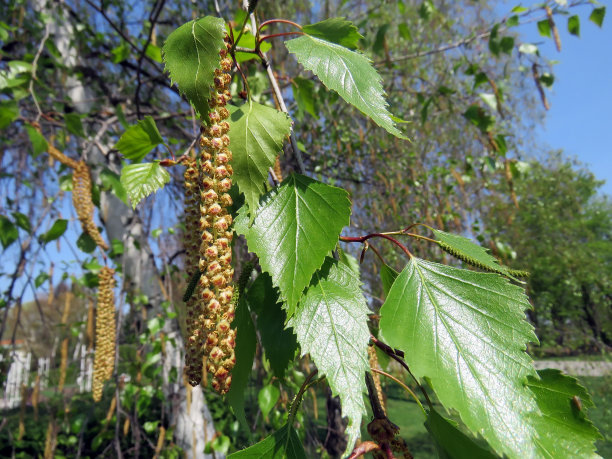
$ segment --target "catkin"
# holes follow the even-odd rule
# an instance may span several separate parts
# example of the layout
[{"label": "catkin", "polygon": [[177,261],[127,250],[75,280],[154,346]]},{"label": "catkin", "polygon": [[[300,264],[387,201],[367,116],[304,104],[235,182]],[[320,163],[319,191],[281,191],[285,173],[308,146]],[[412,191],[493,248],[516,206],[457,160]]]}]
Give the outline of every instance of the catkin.
[{"label": "catkin", "polygon": [[116,329],[115,322],[114,288],[115,284],[114,276],[114,270],[108,267],[104,267],[100,270],[96,324],[96,342],[94,362],[93,389],[93,397],[96,402],[101,399],[103,386],[105,381],[110,379],[114,370],[115,350],[115,333]]},{"label": "catkin", "polygon": [[108,250],[108,245],[101,235],[93,219],[94,209],[91,193],[91,187],[92,183],[89,169],[84,161],[79,161],[75,167],[73,175],[73,203],[84,232],[88,234],[95,242],[98,246],[104,250]]},{"label": "catkin", "polygon": [[220,51],[220,69],[215,69],[214,88],[210,101],[209,124],[203,128],[200,144],[202,150],[199,162],[199,216],[197,229],[200,236],[199,247],[199,261],[190,268],[201,272],[194,296],[187,302],[187,340],[186,370],[189,382],[195,386],[201,382],[201,367],[202,357],[206,357],[206,370],[212,377],[212,386],[218,392],[225,395],[231,386],[231,371],[235,364],[235,330],[230,327],[235,314],[234,289],[232,283],[234,270],[231,265],[232,218],[227,209],[233,203],[228,192],[232,185],[231,151],[229,149],[228,124],[229,112],[225,106],[231,97],[228,89],[231,81],[230,71],[233,62],[227,55],[227,49]]}]

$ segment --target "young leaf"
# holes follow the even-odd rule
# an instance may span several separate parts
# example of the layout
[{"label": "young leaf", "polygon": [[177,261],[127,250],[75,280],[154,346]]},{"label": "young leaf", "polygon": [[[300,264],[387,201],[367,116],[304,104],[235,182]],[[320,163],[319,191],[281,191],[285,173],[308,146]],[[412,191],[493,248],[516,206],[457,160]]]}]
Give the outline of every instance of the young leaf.
[{"label": "young leaf", "polygon": [[302,31],[308,35],[352,49],[357,48],[359,41],[363,37],[359,32],[356,26],[351,22],[342,18],[330,18],[314,24],[304,25]]},{"label": "young leaf", "polygon": [[360,280],[354,271],[343,263],[328,257],[324,265],[315,275],[302,300],[300,307],[289,322],[296,332],[303,354],[309,353],[321,374],[326,376],[333,394],[340,397],[343,416],[349,417],[349,424],[347,428],[348,442],[347,451],[351,451],[360,433],[361,418],[366,412],[363,397],[365,390],[364,372],[369,368],[367,350],[370,334],[367,324],[369,310],[362,294]]},{"label": "young leaf", "polygon": [[139,202],[147,196],[161,188],[170,181],[170,175],[164,168],[159,165],[159,160],[151,163],[141,163],[124,166],[121,171],[121,176],[120,180],[131,201],[133,209]]},{"label": "young leaf", "polygon": [[154,120],[151,116],[147,116],[142,120],[138,121],[136,125],[129,127],[114,147],[126,158],[136,162],[140,162],[152,149],[163,142],[162,138]]},{"label": "young leaf", "polygon": [[436,410],[431,409],[425,423],[425,426],[434,439],[439,458],[444,459],[494,459],[496,456],[489,451],[483,448],[472,439],[460,430],[455,422],[440,415]]},{"label": "young leaf", "polygon": [[317,181],[305,176],[294,174],[289,177],[276,189],[265,195],[260,202],[252,226],[248,227],[248,218],[245,211],[241,212],[235,222],[235,231],[246,236],[249,249],[258,255],[262,269],[271,274],[274,285],[278,287],[282,297],[287,303],[288,317],[294,313],[303,291],[309,283],[313,273],[322,265],[325,257],[335,246],[342,228],[349,224],[351,205],[346,191]]},{"label": "young leaf", "polygon": [[243,427],[249,430],[245,414],[245,391],[249,381],[256,349],[256,337],[255,330],[246,299],[242,295],[238,301],[235,320],[232,323],[232,328],[237,329],[235,350],[236,364],[232,371],[232,382],[231,387],[227,395],[227,399],[236,417]]},{"label": "young leaf", "polygon": [[399,138],[406,138],[395,126],[391,113],[388,111],[380,76],[371,64],[368,58],[362,54],[348,49],[340,45],[312,36],[307,35],[290,40],[285,43],[289,51],[295,55],[299,63],[312,72],[321,80],[326,87],[335,91],[347,102],[353,105],[377,124]]},{"label": "young leaf", "polygon": [[210,98],[214,75],[214,70],[220,66],[219,51],[224,48],[225,24],[222,19],[208,16],[196,21],[191,21],[183,25],[171,33],[165,43],[162,50],[166,70],[168,71],[172,81],[177,84],[179,90],[193,106],[201,118],[205,117],[208,113],[209,107],[208,99]]},{"label": "young leaf", "polygon": [[603,7],[595,8],[592,11],[589,17],[589,21],[590,20],[598,26],[601,27],[605,16],[606,8],[604,5]]},{"label": "young leaf", "polygon": [[596,427],[585,417],[586,409],[593,406],[590,396],[584,387],[580,386],[575,378],[562,374],[559,370],[547,369],[538,371],[539,379],[529,376],[527,386],[535,395],[537,403],[543,415],[535,419],[535,424],[538,429],[540,439],[538,443],[541,457],[561,457],[584,458],[598,457],[595,453],[594,442],[602,437]]},{"label": "young leaf", "polygon": [[67,228],[67,220],[63,219],[57,219],[52,226],[47,232],[40,236],[40,240],[46,243],[57,239],[63,235]]},{"label": "young leaf", "polygon": [[229,135],[233,156],[234,178],[245,198],[250,210],[256,210],[260,195],[264,193],[268,174],[268,168],[273,165],[278,154],[281,151],[284,139],[291,133],[291,121],[287,115],[273,108],[252,101],[246,103],[231,114]]},{"label": "young leaf", "polygon": [[513,457],[531,457],[535,455],[537,434],[529,421],[537,407],[534,395],[523,385],[526,376],[535,374],[530,357],[524,352],[527,342],[537,342],[532,326],[525,319],[524,310],[530,307],[523,290],[497,275],[464,270],[413,258],[395,281],[381,310],[380,333],[386,343],[405,352],[407,362],[416,377],[427,378],[443,405],[458,412],[466,426],[473,432],[481,434],[496,452]]},{"label": "young leaf", "polygon": [[279,300],[277,291],[273,288],[271,277],[266,273],[261,273],[247,291],[247,300],[250,307],[257,315],[257,327],[266,356],[276,377],[282,379],[289,364],[294,359],[297,348],[297,341],[292,329],[285,328],[286,318],[286,313],[282,308],[282,304]]},{"label": "young leaf", "polygon": [[260,442],[250,447],[232,454],[228,456],[228,459],[283,459],[287,458],[298,459],[306,459],[306,455],[301,442],[295,430],[292,426],[286,424],[277,431]]},{"label": "young leaf", "polygon": [[11,220],[5,216],[0,215],[0,242],[3,248],[5,249],[18,239],[18,230]]},{"label": "young leaf", "polygon": [[434,229],[433,231],[439,245],[444,251],[469,264],[484,270],[501,274],[512,277],[510,271],[507,267],[501,265],[497,262],[496,258],[489,254],[486,249],[466,238],[461,236]]}]

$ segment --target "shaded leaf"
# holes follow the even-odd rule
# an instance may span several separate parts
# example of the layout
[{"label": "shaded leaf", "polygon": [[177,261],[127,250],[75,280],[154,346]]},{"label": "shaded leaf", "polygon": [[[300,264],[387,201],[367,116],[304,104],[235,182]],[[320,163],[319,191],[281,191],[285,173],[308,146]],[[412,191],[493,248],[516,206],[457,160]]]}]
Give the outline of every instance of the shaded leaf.
[{"label": "shaded leaf", "polygon": [[386,298],[388,296],[389,292],[399,273],[389,266],[383,263],[381,266],[380,274],[384,293]]},{"label": "shaded leaf", "polygon": [[28,217],[22,213],[18,212],[13,212],[12,215],[14,217],[16,225],[21,228],[23,229],[28,233],[32,232],[31,231],[30,221]]},{"label": "shaded leaf", "polygon": [[84,138],[86,137],[80,116],[75,113],[68,113],[64,115],[64,120],[66,128],[69,132],[78,137]]},{"label": "shaded leaf", "polygon": [[11,245],[14,241],[18,239],[18,230],[11,220],[5,216],[0,215],[0,242],[4,249]]},{"label": "shaded leaf", "polygon": [[164,168],[160,166],[159,161],[149,163],[142,163],[129,165],[122,167],[120,180],[131,201],[133,209],[142,199],[163,187],[170,179],[170,175]]},{"label": "shaded leaf", "polygon": [[245,391],[249,381],[256,349],[256,338],[255,329],[247,303],[243,295],[238,301],[235,320],[232,323],[232,328],[236,329],[236,344],[235,348],[236,364],[232,371],[232,383],[229,391],[227,395],[227,400],[232,408],[235,415],[238,420],[247,431],[251,428],[247,423],[245,413]]},{"label": "shaded leaf", "polygon": [[425,423],[425,426],[434,439],[440,459],[493,459],[497,457],[489,451],[483,448],[467,435],[460,430],[455,422],[440,415],[435,409],[431,409]]},{"label": "shaded leaf", "polygon": [[268,384],[261,389],[258,394],[258,404],[261,411],[263,417],[266,418],[278,400],[280,396],[280,390],[275,386],[271,384]]},{"label": "shaded leaf", "polygon": [[390,112],[388,111],[380,76],[371,64],[370,60],[364,55],[337,44],[309,35],[290,40],[285,43],[289,51],[295,55],[299,63],[312,72],[321,80],[326,87],[335,91],[347,102],[353,105],[378,125],[397,137],[405,138],[403,134],[396,128]]},{"label": "shaded leaf", "polygon": [[308,35],[352,49],[357,48],[359,41],[363,37],[359,32],[356,26],[351,22],[343,18],[329,18],[314,24],[304,25],[301,30]]},{"label": "shaded leaf", "polygon": [[575,15],[568,17],[568,29],[569,33],[576,36],[580,36],[580,21],[579,16]]},{"label": "shaded leaf", "polygon": [[304,289],[309,283],[313,273],[322,265],[326,255],[335,247],[342,228],[349,224],[351,205],[346,191],[317,181],[305,176],[294,174],[287,178],[280,186],[263,197],[257,210],[252,226],[248,227],[248,219],[244,206],[235,223],[235,231],[246,236],[249,249],[258,255],[262,269],[272,276],[273,284],[279,288],[281,296],[286,302],[289,317],[293,314]]},{"label": "shaded leaf", "polygon": [[128,203],[128,199],[127,194],[125,189],[121,183],[119,175],[107,168],[106,168],[101,171],[100,178],[103,188],[112,190],[113,194],[119,199],[127,205]]},{"label": "shaded leaf", "polygon": [[366,391],[364,373],[369,367],[367,351],[370,334],[367,324],[369,310],[361,291],[361,284],[359,278],[351,268],[340,262],[328,257],[322,268],[316,272],[294,316],[289,320],[289,324],[294,328],[303,354],[309,353],[321,374],[326,376],[333,394],[339,396],[342,404],[342,415],[348,417],[349,423],[346,432],[348,436],[347,451],[351,451],[360,433],[361,418],[366,412],[362,393]]},{"label": "shaded leaf", "polygon": [[315,85],[313,81],[305,78],[297,77],[292,80],[294,98],[298,106],[299,111],[303,112],[304,111],[308,113],[313,117],[318,119],[318,113],[315,96]]},{"label": "shaded leaf", "polygon": [[25,127],[32,145],[32,156],[35,158],[42,153],[47,151],[48,147],[48,143],[42,134],[36,129],[33,126],[27,125]]},{"label": "shaded leaf", "polygon": [[79,236],[76,242],[77,247],[81,250],[86,253],[92,253],[96,249],[97,245],[95,241],[91,237],[88,233],[84,232]]},{"label": "shaded leaf", "polygon": [[529,421],[537,407],[533,394],[523,385],[526,376],[535,374],[530,357],[524,352],[527,342],[537,342],[532,326],[525,319],[524,310],[530,307],[523,290],[498,275],[469,271],[412,258],[396,280],[380,312],[380,333],[387,344],[404,351],[408,365],[417,378],[426,378],[445,408],[456,410],[467,427],[473,432],[481,434],[497,453],[515,457],[532,457],[536,450],[536,431]]},{"label": "shaded leaf", "polygon": [[246,103],[231,114],[229,135],[233,157],[234,178],[245,198],[250,210],[256,210],[259,198],[264,193],[268,174],[268,168],[273,165],[278,154],[282,149],[284,139],[291,133],[291,121],[286,114],[275,109],[253,102]]},{"label": "shaded leaf", "polygon": [[11,99],[9,100],[4,100],[0,101],[0,129],[3,129],[7,127],[17,118],[19,114],[19,110],[17,102]]},{"label": "shaded leaf", "polygon": [[595,8],[592,11],[589,17],[589,20],[596,24],[597,26],[601,27],[605,16],[606,8],[604,5],[603,7]]},{"label": "shaded leaf", "polygon": [[40,236],[40,241],[47,243],[57,239],[63,235],[67,228],[67,220],[63,219],[57,219],[52,226],[47,232]]},{"label": "shaded leaf", "polygon": [[179,90],[193,106],[200,117],[204,119],[209,110],[208,100],[211,95],[211,85],[213,84],[214,70],[220,66],[219,51],[224,48],[225,24],[222,19],[210,16],[195,21],[191,21],[174,30],[168,37],[162,49],[165,68],[169,73],[172,81],[177,84]]},{"label": "shaded leaf", "polygon": [[147,115],[135,125],[129,127],[117,143],[115,147],[123,156],[136,162],[140,162],[152,149],[163,142],[163,140],[160,134],[153,118]]},{"label": "shaded leaf", "polygon": [[534,419],[540,438],[538,443],[541,457],[561,457],[584,458],[600,457],[595,452],[594,442],[602,437],[595,426],[586,417],[586,410],[593,406],[590,396],[584,387],[580,386],[575,378],[565,375],[558,370],[547,369],[538,371],[539,380],[530,375],[527,386],[534,393],[542,415]]},{"label": "shaded leaf", "polygon": [[264,459],[284,459],[288,458],[295,459],[307,459],[301,442],[295,430],[292,426],[286,424],[277,431],[260,442],[250,447],[232,454],[228,456],[228,459],[241,458]]},{"label": "shaded leaf", "polygon": [[[245,31],[242,35],[239,42],[235,45],[238,47],[251,49],[255,49],[256,42],[256,38],[251,32]],[[238,63],[250,60],[259,58],[257,54],[252,53],[240,52],[236,52],[236,59]],[[268,41],[264,41],[260,43],[260,50],[265,53],[271,49],[271,45]],[[235,28],[234,37],[238,36],[239,31]]]},{"label": "shaded leaf", "polygon": [[251,308],[257,315],[257,327],[266,356],[276,377],[283,378],[289,363],[293,361],[297,348],[296,337],[291,328],[285,328],[286,318],[286,313],[282,308],[282,303],[278,298],[278,292],[273,288],[271,277],[266,273],[261,273],[247,291],[247,300]]}]

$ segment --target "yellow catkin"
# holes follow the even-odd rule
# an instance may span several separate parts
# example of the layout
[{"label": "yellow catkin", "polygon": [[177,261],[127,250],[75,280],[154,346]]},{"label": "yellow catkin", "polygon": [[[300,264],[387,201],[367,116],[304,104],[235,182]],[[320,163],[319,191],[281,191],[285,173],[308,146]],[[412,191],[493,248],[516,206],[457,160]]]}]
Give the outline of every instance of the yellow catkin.
[{"label": "yellow catkin", "polygon": [[[232,185],[232,154],[229,149],[228,122],[229,112],[225,106],[231,97],[228,89],[231,81],[230,71],[233,62],[227,55],[227,49],[220,51],[220,69],[215,69],[214,86],[211,99],[208,125],[203,127],[200,143],[202,150],[197,173],[193,170],[193,162],[186,172],[186,180],[197,180],[198,186],[189,188],[191,193],[197,193],[194,200],[199,203],[197,228],[190,227],[190,234],[198,233],[199,238],[195,244],[195,238],[185,240],[188,249],[188,264],[201,272],[192,303],[188,299],[186,326],[187,331],[186,346],[186,373],[190,384],[195,386],[202,381],[202,358],[206,357],[206,370],[212,377],[212,387],[221,394],[227,393],[231,384],[231,371],[235,363],[235,331],[230,327],[235,314],[233,298],[234,290],[232,283],[233,275],[231,245],[233,234],[231,229],[232,218],[227,209],[232,205],[232,200],[228,193]],[[188,226],[193,215],[193,200],[187,194]],[[198,247],[197,264],[193,265],[196,244]]]},{"label": "yellow catkin", "polygon": [[83,161],[79,161],[76,165],[73,175],[73,189],[72,193],[74,206],[83,229],[95,242],[98,246],[104,250],[108,250],[108,245],[101,235],[93,219],[94,209],[91,193],[91,187],[92,185],[90,172],[87,164]]},{"label": "yellow catkin", "polygon": [[[379,374],[375,372],[372,372],[372,377],[376,390],[378,399],[383,410],[386,413],[385,403]],[[368,346],[369,363],[371,368],[378,369],[379,365],[377,355],[374,346]]]},{"label": "yellow catkin", "polygon": [[17,437],[19,441],[21,441],[25,432],[25,414],[27,401],[28,389],[26,385],[22,383],[20,390],[21,396],[21,400],[19,416],[19,420],[18,435]]},{"label": "yellow catkin", "polygon": [[200,278],[197,295],[203,314],[197,318],[197,329],[201,332],[200,336],[189,337],[199,339],[202,352],[207,358],[207,371],[212,377],[211,384],[214,390],[222,394],[228,393],[231,383],[231,371],[235,364],[235,330],[230,327],[235,315],[235,306],[233,301],[234,289],[232,283],[233,276],[231,242],[234,234],[231,229],[232,218],[227,209],[232,205],[232,200],[228,193],[232,185],[232,154],[229,148],[228,124],[229,112],[225,106],[231,97],[228,89],[231,79],[229,72],[232,66],[232,62],[225,49],[220,52],[220,69],[215,69],[214,90],[209,103],[212,108],[208,115],[210,123],[204,127],[200,142],[202,150],[200,160],[200,213],[199,228],[201,235],[199,270],[203,273]]},{"label": "yellow catkin", "polygon": [[73,169],[77,168],[79,163],[76,161],[68,157],[63,153],[53,146],[49,144],[48,147],[48,152],[51,157],[57,160],[63,164]]},{"label": "yellow catkin", "polygon": [[86,334],[88,346],[88,350],[92,350],[94,343],[94,331],[95,313],[94,302],[90,297],[88,301],[89,303],[88,308],[87,323]]},{"label": "yellow catkin", "polygon": [[158,440],[156,445],[154,459],[160,458],[159,457],[161,452],[164,444],[166,431],[163,425],[160,429]]},{"label": "yellow catkin", "polygon": [[123,434],[126,438],[129,432],[130,423],[130,419],[128,418],[126,418],[124,422],[123,429]]},{"label": "yellow catkin", "polygon": [[96,341],[94,363],[93,386],[92,388],[94,401],[98,402],[101,398],[104,382],[111,378],[114,370],[115,350],[115,315],[114,294],[113,290],[115,285],[114,274],[114,270],[108,267],[104,267],[100,270],[99,277],[99,282],[96,323]]},{"label": "yellow catkin", "polygon": [[[60,355],[61,355],[60,368],[60,373],[58,387],[58,391],[61,392],[64,386],[66,377],[67,362],[68,356],[68,338],[64,338],[62,341]],[[65,296],[64,307],[61,320],[61,324],[64,326],[67,324],[69,315],[72,298],[71,292],[66,292]]]},{"label": "yellow catkin", "polygon": [[44,459],[53,459],[56,446],[56,439],[57,431],[55,421],[52,417],[49,422],[46,434],[45,442]]},{"label": "yellow catkin", "polygon": [[32,395],[32,404],[34,411],[34,417],[35,421],[38,421],[38,416],[39,414],[38,407],[40,388],[40,376],[38,373],[36,376],[35,383]]}]

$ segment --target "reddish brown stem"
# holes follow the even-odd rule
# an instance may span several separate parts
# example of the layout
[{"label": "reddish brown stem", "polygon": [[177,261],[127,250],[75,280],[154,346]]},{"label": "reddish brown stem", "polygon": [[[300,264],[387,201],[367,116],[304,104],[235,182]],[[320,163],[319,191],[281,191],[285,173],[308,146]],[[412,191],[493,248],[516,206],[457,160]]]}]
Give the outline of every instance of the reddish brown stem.
[{"label": "reddish brown stem", "polygon": [[261,31],[263,27],[264,27],[271,24],[278,23],[282,23],[291,25],[301,30],[302,30],[302,27],[298,24],[294,22],[289,20],[279,19],[270,19],[272,20],[263,21],[265,22],[261,23],[258,30]]},{"label": "reddish brown stem", "polygon": [[413,256],[409,250],[400,242],[394,238],[385,234],[379,233],[372,233],[365,236],[355,237],[340,237],[339,239],[344,242],[356,242],[363,243],[372,238],[376,237],[380,237],[388,240],[392,242],[402,249],[402,250],[409,258],[413,258]]},{"label": "reddish brown stem", "polygon": [[304,33],[302,32],[284,32],[282,33],[272,34],[268,35],[264,35],[259,38],[258,44],[259,44],[265,40],[268,39],[292,35],[304,35]]}]

